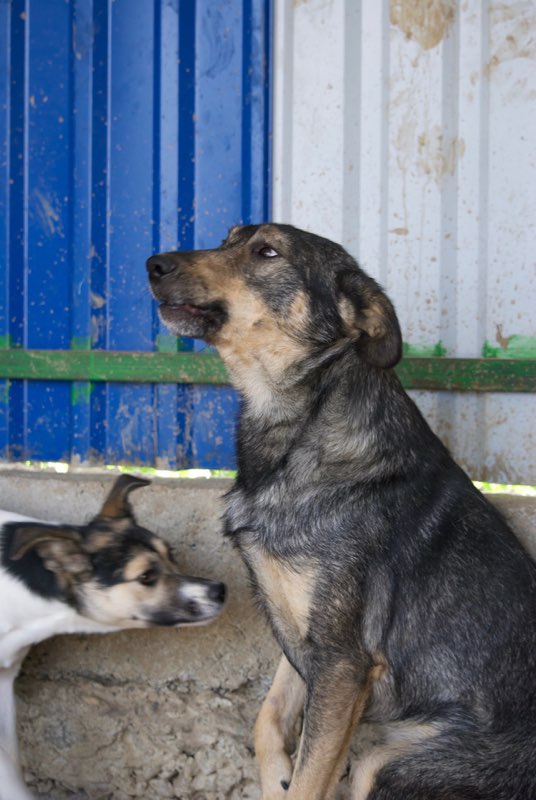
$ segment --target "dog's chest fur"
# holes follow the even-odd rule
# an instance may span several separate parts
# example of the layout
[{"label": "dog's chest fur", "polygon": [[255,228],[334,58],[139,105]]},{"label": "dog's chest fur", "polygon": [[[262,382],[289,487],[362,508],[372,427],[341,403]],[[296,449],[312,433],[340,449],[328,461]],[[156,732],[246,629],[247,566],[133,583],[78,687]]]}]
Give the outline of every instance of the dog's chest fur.
[{"label": "dog's chest fur", "polygon": [[[305,468],[295,468],[311,457],[298,446],[274,470],[258,461],[256,466],[262,470],[259,482],[249,482],[253,470],[248,469],[228,494],[225,521],[226,532],[238,548],[249,572],[256,599],[269,620],[275,636],[288,659],[303,676],[308,672],[307,660],[311,642],[320,636],[320,627],[330,624],[332,637],[336,640],[339,619],[346,632],[341,638],[341,643],[347,638],[348,624],[355,625],[355,609],[359,599],[359,569],[348,573],[348,551],[340,564],[340,551],[333,539],[344,518],[348,524],[351,510],[342,504],[334,508],[334,493],[327,487],[321,492],[303,476]],[[327,609],[339,608],[337,621]]]},{"label": "dog's chest fur", "polygon": [[295,663],[303,660],[299,653],[307,636],[313,611],[318,583],[319,567],[315,555],[300,546],[300,537],[296,535],[293,515],[289,506],[289,494],[278,479],[273,485],[260,487],[254,492],[246,491],[237,485],[227,496],[226,530],[238,548],[249,571],[256,598],[267,615],[277,639],[282,647]]}]

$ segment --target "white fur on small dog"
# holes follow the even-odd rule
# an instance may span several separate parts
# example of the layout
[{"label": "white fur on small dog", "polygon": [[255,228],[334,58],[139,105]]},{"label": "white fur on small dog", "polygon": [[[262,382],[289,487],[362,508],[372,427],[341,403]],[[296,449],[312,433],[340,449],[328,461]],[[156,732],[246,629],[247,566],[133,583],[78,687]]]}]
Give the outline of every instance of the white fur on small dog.
[{"label": "white fur on small dog", "polygon": [[[31,800],[32,796],[24,784],[19,772],[14,691],[13,685],[23,660],[31,646],[59,633],[111,632],[119,628],[97,623],[77,613],[73,608],[58,600],[42,598],[32,592],[20,581],[0,566],[0,800]],[[40,522],[33,518],[0,510],[0,529],[6,522]]]}]

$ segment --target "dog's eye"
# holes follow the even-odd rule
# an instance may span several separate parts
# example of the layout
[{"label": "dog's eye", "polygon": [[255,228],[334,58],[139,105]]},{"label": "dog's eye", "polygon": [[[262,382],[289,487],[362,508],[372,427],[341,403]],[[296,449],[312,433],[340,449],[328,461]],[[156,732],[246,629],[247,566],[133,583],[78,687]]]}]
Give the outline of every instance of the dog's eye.
[{"label": "dog's eye", "polygon": [[262,246],[258,251],[258,255],[259,255],[265,258],[271,258],[276,257],[279,255],[276,250],[269,246]]},{"label": "dog's eye", "polygon": [[155,585],[158,579],[158,573],[156,569],[148,569],[137,578],[138,582],[145,586],[151,586]]}]

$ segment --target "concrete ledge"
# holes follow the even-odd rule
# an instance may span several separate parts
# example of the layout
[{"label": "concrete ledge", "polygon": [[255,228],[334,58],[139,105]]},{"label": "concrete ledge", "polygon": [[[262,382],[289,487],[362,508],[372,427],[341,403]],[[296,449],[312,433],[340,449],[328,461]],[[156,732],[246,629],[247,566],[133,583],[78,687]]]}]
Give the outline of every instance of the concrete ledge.
[{"label": "concrete ledge", "polygon": [[[17,683],[20,737],[27,780],[35,789],[56,800],[67,798],[114,800],[177,798],[184,800],[256,800],[260,797],[253,755],[252,727],[280,654],[264,622],[251,602],[246,573],[237,554],[221,534],[221,497],[231,483],[225,481],[155,480],[151,486],[134,493],[131,500],[139,521],[172,542],[185,573],[222,579],[229,585],[230,600],[221,618],[205,629],[136,631],[104,636],[59,636],[32,649]],[[80,524],[94,516],[115,476],[109,473],[55,475],[7,469],[0,472],[0,507],[42,518]],[[493,499],[509,519],[526,545],[536,551],[536,498],[495,495]]]}]

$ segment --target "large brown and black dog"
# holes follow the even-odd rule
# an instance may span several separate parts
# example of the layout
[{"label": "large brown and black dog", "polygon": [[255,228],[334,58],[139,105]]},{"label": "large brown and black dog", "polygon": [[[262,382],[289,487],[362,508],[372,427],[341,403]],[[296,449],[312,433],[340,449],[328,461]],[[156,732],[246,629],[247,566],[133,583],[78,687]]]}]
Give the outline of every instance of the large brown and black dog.
[{"label": "large brown and black dog", "polygon": [[[289,226],[269,224],[233,228],[220,248],[206,251],[167,253],[148,259],[150,282],[164,321],[174,333],[201,338],[217,347],[243,400],[238,437],[238,478],[227,499],[226,527],[249,569],[254,588],[284,654],[255,729],[264,800],[332,800],[354,728],[360,720],[375,726],[377,742],[356,765],[353,798],[362,800],[536,800],[536,566],[496,510],[478,492],[428,426],[391,369],[401,357],[401,336],[396,316],[388,297],[339,245]],[[303,728],[294,768],[291,759],[295,722],[303,711]]]}]

